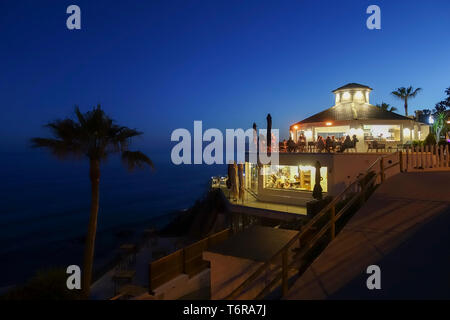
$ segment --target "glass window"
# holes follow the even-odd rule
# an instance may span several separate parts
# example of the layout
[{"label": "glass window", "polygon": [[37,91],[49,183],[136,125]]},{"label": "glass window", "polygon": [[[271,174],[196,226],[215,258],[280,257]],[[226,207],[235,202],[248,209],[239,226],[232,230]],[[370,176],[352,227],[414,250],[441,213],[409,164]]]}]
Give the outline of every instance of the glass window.
[{"label": "glass window", "polygon": [[251,163],[249,163],[249,165],[250,173],[249,171],[250,177],[250,184],[249,188],[253,191],[257,193],[258,189],[258,168],[257,164]]},{"label": "glass window", "polygon": [[[311,191],[314,189],[316,168],[312,166],[293,166],[273,165],[271,166],[264,166],[264,188],[269,189],[278,189],[302,191]],[[327,167],[321,167],[320,172],[321,178],[320,182],[323,192],[327,192]]]},{"label": "glass window", "polygon": [[391,141],[400,141],[400,125],[363,125],[364,137],[365,140],[370,140]]}]

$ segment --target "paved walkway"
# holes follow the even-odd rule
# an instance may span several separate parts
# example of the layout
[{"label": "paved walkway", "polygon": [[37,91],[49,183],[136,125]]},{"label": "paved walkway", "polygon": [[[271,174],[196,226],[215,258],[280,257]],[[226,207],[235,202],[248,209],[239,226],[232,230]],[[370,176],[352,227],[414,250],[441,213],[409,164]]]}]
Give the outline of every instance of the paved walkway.
[{"label": "paved walkway", "polygon": [[[287,299],[450,299],[450,172],[414,172],[399,174],[386,180],[371,197],[361,210],[351,219],[337,237],[314,262],[289,291]],[[376,263],[381,269],[381,290],[368,290],[366,286],[367,275],[366,267]]]}]

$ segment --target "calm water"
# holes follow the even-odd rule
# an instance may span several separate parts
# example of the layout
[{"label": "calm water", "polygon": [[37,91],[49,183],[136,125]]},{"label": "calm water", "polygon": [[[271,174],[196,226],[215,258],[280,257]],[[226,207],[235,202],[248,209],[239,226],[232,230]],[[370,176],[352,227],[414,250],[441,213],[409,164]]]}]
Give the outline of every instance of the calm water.
[{"label": "calm water", "polygon": [[[83,246],[82,239],[86,232],[89,215],[90,197],[90,186],[87,161],[74,162],[70,161],[62,162],[43,152],[33,151],[25,153],[2,153],[0,159],[0,256],[0,287],[24,281],[37,270],[52,266],[66,266],[70,264],[80,264],[82,260]],[[111,253],[124,239],[121,234],[135,234],[149,226],[162,226],[170,220],[173,212],[187,208],[206,192],[210,176],[225,173],[225,166],[207,166],[203,165],[175,166],[170,163],[170,154],[168,153],[149,154],[155,163],[156,169],[153,173],[149,170],[130,173],[123,167],[119,159],[110,159],[102,168],[99,220],[96,247],[96,260],[99,265],[111,257]]]}]

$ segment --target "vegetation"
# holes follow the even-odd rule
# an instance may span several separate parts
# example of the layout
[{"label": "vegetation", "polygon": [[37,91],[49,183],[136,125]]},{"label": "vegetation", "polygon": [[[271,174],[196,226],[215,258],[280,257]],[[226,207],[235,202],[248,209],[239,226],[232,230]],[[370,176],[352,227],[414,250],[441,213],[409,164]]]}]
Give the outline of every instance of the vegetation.
[{"label": "vegetation", "polygon": [[397,108],[389,105],[389,104],[382,102],[381,104],[377,104],[376,107],[378,107],[383,110],[386,111],[393,112],[397,111]]},{"label": "vegetation", "polygon": [[185,236],[191,239],[200,239],[205,237],[210,234],[221,230],[228,226],[227,221],[223,221],[223,224],[218,223],[218,214],[227,213],[227,200],[220,189],[211,189],[204,197],[196,201],[194,205],[186,211],[182,213],[161,231],[160,234],[167,236]]},{"label": "vegetation", "polygon": [[441,112],[437,114],[436,114],[433,125],[432,127],[436,138],[437,142],[439,142],[441,137],[441,132],[442,132],[446,133],[448,125],[447,124],[447,116],[445,112]]},{"label": "vegetation", "polygon": [[436,143],[436,139],[434,133],[430,132],[425,139],[423,143],[423,145],[435,145]]},{"label": "vegetation", "polygon": [[424,122],[428,122],[428,118],[432,116],[436,117],[438,114],[443,113],[447,113],[450,109],[450,87],[445,90],[447,97],[443,100],[435,104],[435,106],[433,110],[428,109],[416,110],[418,121]]},{"label": "vegetation", "polygon": [[434,110],[434,114],[438,114],[447,111],[449,108],[450,110],[450,87],[448,87],[445,91],[446,95],[447,95],[446,99],[443,100],[437,103],[436,104]]},{"label": "vegetation", "polygon": [[78,290],[69,290],[66,285],[67,275],[64,269],[57,268],[44,271],[40,271],[24,285],[13,289],[0,297],[1,300],[77,300],[82,298],[82,296]]},{"label": "vegetation", "polygon": [[401,87],[396,90],[392,92],[393,95],[404,101],[405,116],[408,116],[408,99],[413,98],[422,90],[421,88],[417,88],[415,89],[411,86],[407,87],[409,88]]},{"label": "vegetation", "polygon": [[120,153],[124,164],[131,170],[137,167],[142,168],[147,165],[153,168],[153,163],[146,155],[139,151],[129,151],[131,139],[142,134],[137,130],[118,125],[110,118],[104,112],[99,105],[91,110],[83,114],[76,106],[75,110],[76,120],[68,118],[51,122],[45,126],[53,133],[54,138],[31,138],[32,146],[38,148],[45,148],[51,151],[53,155],[60,159],[72,158],[79,159],[86,157],[89,161],[90,167],[91,193],[91,203],[90,216],[85,246],[82,287],[85,298],[89,297],[92,274],[95,241],[99,203],[100,164],[112,154]]}]

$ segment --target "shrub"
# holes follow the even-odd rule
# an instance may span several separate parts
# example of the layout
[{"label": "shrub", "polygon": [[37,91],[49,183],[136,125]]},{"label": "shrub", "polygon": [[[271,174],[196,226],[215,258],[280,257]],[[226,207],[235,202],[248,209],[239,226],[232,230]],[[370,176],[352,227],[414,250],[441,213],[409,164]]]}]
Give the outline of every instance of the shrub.
[{"label": "shrub", "polygon": [[431,132],[430,132],[425,139],[423,144],[426,145],[436,145],[436,139],[433,133]]}]

